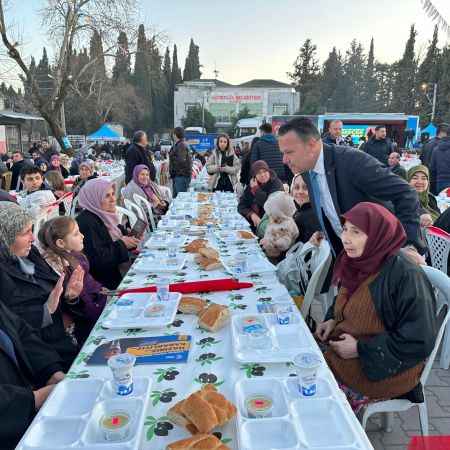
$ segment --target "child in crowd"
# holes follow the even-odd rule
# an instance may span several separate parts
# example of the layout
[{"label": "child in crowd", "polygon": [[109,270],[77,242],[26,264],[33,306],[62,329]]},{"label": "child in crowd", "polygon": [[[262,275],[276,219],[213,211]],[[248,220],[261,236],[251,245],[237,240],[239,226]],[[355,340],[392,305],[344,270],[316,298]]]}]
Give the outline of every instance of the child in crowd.
[{"label": "child in crowd", "polygon": [[296,207],[293,198],[287,193],[279,191],[271,194],[264,205],[264,209],[269,218],[269,222],[265,231],[264,237],[261,243],[267,255],[272,258],[277,258],[285,252],[295,243],[299,233],[297,226],[293,218],[296,211]]},{"label": "child in crowd", "polygon": [[21,172],[21,177],[24,189],[19,195],[24,198],[21,204],[33,217],[37,217],[40,213],[42,209],[47,207],[56,201],[56,199],[50,188],[46,184],[42,171],[37,166],[26,166]]},{"label": "child in crowd", "polygon": [[85,341],[104,308],[106,301],[106,296],[101,285],[90,274],[89,262],[82,252],[83,248],[83,236],[80,232],[77,222],[69,217],[58,217],[45,223],[39,231],[38,237],[39,241],[39,249],[46,262],[59,274],[66,273],[65,279],[69,279],[72,272],[80,265],[84,272],[83,287],[79,298],[76,302],[64,304],[65,322],[75,338],[80,345]]}]

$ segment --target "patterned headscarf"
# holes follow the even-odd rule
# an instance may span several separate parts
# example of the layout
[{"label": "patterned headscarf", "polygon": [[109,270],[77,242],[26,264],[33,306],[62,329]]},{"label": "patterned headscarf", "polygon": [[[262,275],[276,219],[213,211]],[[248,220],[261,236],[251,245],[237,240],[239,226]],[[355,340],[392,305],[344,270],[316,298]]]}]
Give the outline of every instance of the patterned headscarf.
[{"label": "patterned headscarf", "polygon": [[10,248],[15,241],[18,234],[23,231],[26,226],[32,221],[32,216],[24,209],[15,203],[9,202],[0,202],[0,257],[8,259],[14,256],[10,253]]}]

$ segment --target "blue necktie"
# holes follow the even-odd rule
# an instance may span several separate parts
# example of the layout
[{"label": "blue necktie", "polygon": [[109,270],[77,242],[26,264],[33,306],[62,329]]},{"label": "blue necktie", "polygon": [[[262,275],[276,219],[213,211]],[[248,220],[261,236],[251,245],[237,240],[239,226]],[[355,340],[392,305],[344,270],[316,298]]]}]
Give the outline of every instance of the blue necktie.
[{"label": "blue necktie", "polygon": [[322,229],[326,234],[326,230],[323,219],[322,210],[320,190],[318,179],[318,173],[314,171],[310,171],[310,176],[312,189],[312,193],[317,216]]},{"label": "blue necktie", "polygon": [[13,343],[12,342],[9,336],[1,329],[0,330],[0,348],[2,348],[5,352],[15,363],[18,367],[18,362],[16,356]]}]

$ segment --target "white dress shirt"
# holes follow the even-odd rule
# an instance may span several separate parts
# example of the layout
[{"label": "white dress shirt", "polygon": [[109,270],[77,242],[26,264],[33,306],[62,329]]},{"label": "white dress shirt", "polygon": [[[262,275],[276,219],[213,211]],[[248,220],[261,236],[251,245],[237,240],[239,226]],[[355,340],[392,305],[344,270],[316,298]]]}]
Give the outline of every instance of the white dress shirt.
[{"label": "white dress shirt", "polygon": [[342,227],[340,219],[334,205],[327,181],[324,164],[324,151],[322,146],[318,159],[315,166],[313,170],[317,175],[317,180],[319,185],[320,193],[320,199],[322,208],[332,227],[337,236],[340,236],[342,232]]}]

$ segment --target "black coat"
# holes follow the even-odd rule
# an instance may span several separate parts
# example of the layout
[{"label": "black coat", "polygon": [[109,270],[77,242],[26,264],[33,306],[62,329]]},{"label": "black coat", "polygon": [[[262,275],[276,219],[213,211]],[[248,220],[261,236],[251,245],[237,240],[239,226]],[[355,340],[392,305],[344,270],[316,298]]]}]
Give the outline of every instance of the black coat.
[{"label": "black coat", "polygon": [[299,231],[297,242],[301,242],[306,243],[316,231],[320,231],[320,225],[316,215],[310,203],[306,203],[300,207],[296,204],[297,210],[293,217]]},{"label": "black coat", "polygon": [[98,216],[84,209],[76,218],[81,232],[84,236],[84,253],[87,257],[90,265],[90,272],[94,279],[109,289],[116,289],[122,280],[122,276],[119,269],[119,265],[129,260],[129,254],[125,245],[122,240],[113,241],[106,226]]},{"label": "black coat", "polygon": [[[377,313],[385,328],[385,332],[367,339],[358,341],[358,353],[364,374],[372,381],[379,381],[407,370],[426,360],[433,350],[438,329],[436,317],[436,302],[432,286],[422,269],[402,255],[397,255],[388,259],[385,263],[376,279],[369,286],[371,296]],[[328,312],[325,320],[333,318],[334,304]]]},{"label": "black coat", "polygon": [[431,178],[436,185],[436,191],[433,193],[437,194],[446,187],[450,187],[450,137],[444,137],[441,141],[435,148],[432,154],[431,163]]},{"label": "black coat", "polygon": [[[408,241],[420,249],[424,248],[420,237],[419,214],[419,201],[416,191],[404,180],[396,175],[388,168],[383,168],[376,159],[363,152],[348,147],[334,146],[323,144],[325,170],[329,189],[338,216],[345,213],[360,202],[372,202],[379,203],[391,209],[402,223],[407,235]],[[313,193],[309,173],[305,171],[302,175],[307,185],[309,191]],[[311,196],[311,202],[314,207],[314,200]]]},{"label": "black coat", "polygon": [[[261,219],[264,214],[264,204],[271,193],[278,191],[284,191],[283,183],[279,179],[274,172],[271,171],[271,178],[266,184],[262,185],[256,190],[255,194],[253,194],[249,184],[245,189],[240,199],[238,207],[238,212],[248,220],[252,212],[256,212]],[[252,209],[252,205],[257,206],[258,211]]]},{"label": "black coat", "polygon": [[256,161],[263,160],[267,163],[270,169],[274,171],[280,180],[284,183],[289,183],[292,178],[292,174],[290,170],[283,162],[283,157],[280,151],[278,143],[273,135],[264,135],[252,146],[251,153],[251,159],[250,161],[251,165]]},{"label": "black coat", "polygon": [[391,171],[395,174],[399,176],[405,180],[407,180],[407,174],[406,169],[399,164],[398,164],[395,166],[391,167]]},{"label": "black coat", "polygon": [[432,154],[433,154],[435,148],[440,144],[441,140],[439,137],[435,137],[422,146],[422,151],[420,157],[422,164],[426,166],[430,169],[431,167]]},{"label": "black coat", "polygon": [[252,152],[248,151],[246,153],[241,156],[241,166],[240,177],[240,181],[243,186],[247,186],[248,185],[250,180],[251,158],[251,153]]},{"label": "black coat", "polygon": [[190,151],[184,140],[179,140],[171,149],[169,155],[169,172],[172,179],[176,177],[184,177],[191,178],[192,174],[192,161]]},{"label": "black coat", "polygon": [[31,279],[21,271],[18,264],[10,260],[1,260],[2,269],[0,273],[0,301],[23,319],[38,332],[43,341],[55,350],[64,362],[64,368],[68,369],[79,351],[65,331],[61,310],[62,296],[59,308],[51,315],[52,323],[42,328],[43,321],[47,300],[59,277],[44,260],[36,248],[32,247],[28,259],[35,264],[35,274]]},{"label": "black coat", "polygon": [[146,165],[149,169],[151,181],[155,181],[156,177],[156,169],[150,156],[150,152],[148,150],[137,144],[131,144],[128,148],[125,159],[126,163],[125,172],[125,182],[127,185],[132,178],[134,168],[138,165],[142,164]]},{"label": "black coat", "polygon": [[13,450],[29,426],[35,414],[35,404],[33,390],[43,387],[54,373],[62,370],[60,358],[53,350],[40,339],[39,334],[29,326],[27,322],[0,303],[0,329],[7,334],[13,343],[17,364],[0,345],[0,441],[2,450]]},{"label": "black coat", "polygon": [[367,153],[375,158],[379,161],[386,166],[388,165],[388,159],[389,155],[393,150],[393,146],[390,140],[386,138],[386,139],[379,140],[373,137],[364,145],[363,150]]}]

